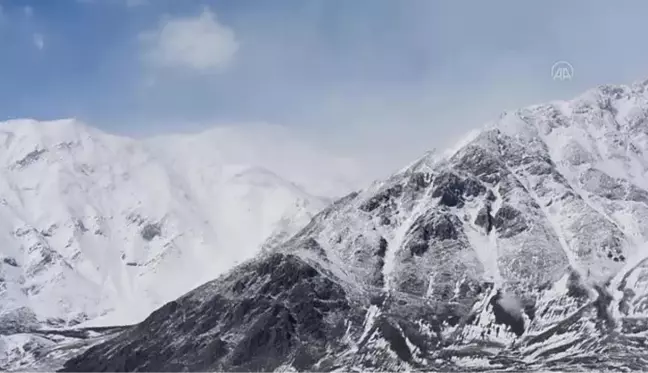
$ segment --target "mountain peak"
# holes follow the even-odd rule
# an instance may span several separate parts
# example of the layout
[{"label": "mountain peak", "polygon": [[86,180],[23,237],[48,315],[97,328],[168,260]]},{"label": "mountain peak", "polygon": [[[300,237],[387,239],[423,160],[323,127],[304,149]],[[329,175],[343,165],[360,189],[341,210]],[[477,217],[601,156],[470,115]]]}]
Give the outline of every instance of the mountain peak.
[{"label": "mountain peak", "polygon": [[[320,181],[304,178],[306,186],[299,185],[282,171],[289,167],[296,173],[311,170],[292,160],[316,159],[330,175],[335,173],[335,161],[323,154],[312,154],[310,149],[285,138],[286,146],[274,152],[283,154],[281,169],[254,154],[224,157],[232,147],[255,147],[256,143],[247,143],[248,136],[236,136],[235,129],[214,132],[226,133],[228,137],[209,144],[202,135],[168,136],[161,144],[107,134],[74,119],[40,122],[29,118],[0,123],[0,264],[0,313],[28,312],[36,321],[61,327],[66,319],[74,323],[136,322],[156,307],[213,278],[236,263],[250,258],[270,240],[274,245],[303,226],[333,195],[316,196],[308,187]],[[272,144],[264,144],[268,158],[273,155]]]},{"label": "mountain peak", "polygon": [[41,121],[33,119],[15,119],[3,122],[0,122],[0,133],[6,134],[11,133],[18,137],[25,137],[43,139],[50,139],[53,141],[78,138],[81,136],[87,136],[93,132],[99,131],[90,127],[85,123],[73,118],[67,119]]}]

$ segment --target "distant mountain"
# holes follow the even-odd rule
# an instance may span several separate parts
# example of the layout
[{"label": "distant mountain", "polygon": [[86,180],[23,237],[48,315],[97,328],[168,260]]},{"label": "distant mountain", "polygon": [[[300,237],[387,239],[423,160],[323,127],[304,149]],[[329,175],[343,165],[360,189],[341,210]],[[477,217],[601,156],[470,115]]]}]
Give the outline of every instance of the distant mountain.
[{"label": "distant mountain", "polygon": [[338,200],[316,216],[292,238],[152,313],[145,321],[99,343],[87,343],[88,350],[64,363],[64,371],[307,371],[562,370],[640,370],[648,368],[648,86],[648,81],[628,86],[602,86],[570,101],[538,105],[507,113],[444,154],[429,153],[390,178]]},{"label": "distant mountain", "polygon": [[334,197],[347,192],[356,177],[352,164],[329,156],[291,136],[279,127],[261,126],[253,128],[218,128],[194,135],[173,135],[142,141],[107,134],[73,120],[46,122],[18,120],[0,123],[0,320],[13,320],[11,324],[0,321],[0,335],[44,326],[58,328],[81,324],[90,325],[123,324],[141,321],[155,308],[216,277],[239,262],[249,259],[259,252],[263,244],[276,244],[301,228]]}]

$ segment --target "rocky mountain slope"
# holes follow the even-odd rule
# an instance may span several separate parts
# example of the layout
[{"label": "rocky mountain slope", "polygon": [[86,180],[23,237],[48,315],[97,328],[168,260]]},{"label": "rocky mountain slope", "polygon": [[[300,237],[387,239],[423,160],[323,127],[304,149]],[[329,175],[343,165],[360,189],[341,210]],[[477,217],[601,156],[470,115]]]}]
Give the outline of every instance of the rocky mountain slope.
[{"label": "rocky mountain slope", "polygon": [[[224,272],[237,263],[253,257],[264,243],[271,244],[302,227],[338,193],[348,190],[352,166],[307,146],[275,128],[260,127],[259,132],[233,128],[218,128],[196,135],[176,135],[147,140],[138,140],[110,135],[73,120],[46,122],[19,120],[0,124],[0,334],[6,335],[39,327],[62,328],[82,323],[88,325],[126,324],[140,321],[156,308]],[[317,167],[317,178],[310,167]]]},{"label": "rocky mountain slope", "polygon": [[539,370],[644,369],[648,366],[648,96],[648,81],[628,86],[602,86],[573,100],[534,106],[507,113],[448,152],[428,154],[385,181],[336,201],[287,242],[155,311],[145,321],[67,361],[64,371],[161,371],[165,370],[294,371],[486,370],[491,369]]}]

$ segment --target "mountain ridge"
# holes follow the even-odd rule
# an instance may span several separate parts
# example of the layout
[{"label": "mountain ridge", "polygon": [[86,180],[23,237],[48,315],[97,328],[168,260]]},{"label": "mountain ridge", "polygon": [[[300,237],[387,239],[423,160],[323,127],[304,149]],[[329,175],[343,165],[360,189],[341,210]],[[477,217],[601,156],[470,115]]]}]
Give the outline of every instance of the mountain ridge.
[{"label": "mountain ridge", "polygon": [[[320,150],[300,143],[297,138],[283,138],[281,153],[273,158],[272,143],[246,145],[246,139],[256,136],[232,129],[215,129],[202,134],[162,137],[150,142],[107,134],[73,119],[52,121],[15,120],[0,124],[0,165],[2,198],[0,206],[0,233],[3,237],[1,269],[3,306],[0,312],[6,318],[10,312],[28,312],[42,322],[63,326],[72,323],[99,322],[97,318],[113,314],[102,323],[128,323],[138,321],[156,307],[213,278],[236,263],[253,255],[266,240],[292,233],[328,203],[329,196],[321,197],[286,178],[298,173],[303,164],[293,164],[293,174],[285,174],[291,158],[311,160],[319,166],[318,172],[326,178],[343,180],[346,176],[335,160]],[[344,191],[345,185],[335,182],[310,181],[306,174],[301,183],[309,187],[320,185],[316,192]],[[247,145],[256,148],[255,155],[244,152]],[[183,274],[181,268],[191,268],[192,275]]]},{"label": "mountain ridge", "polygon": [[504,114],[445,153],[431,152],[383,181],[343,197],[316,214],[305,227],[232,270],[161,307],[142,322],[110,337],[86,342],[83,348],[56,364],[61,371],[146,371],[177,370],[270,371],[405,370],[424,371],[545,370],[644,369],[648,361],[645,351],[648,335],[648,235],[648,210],[648,80],[628,86],[600,86],[572,100],[531,106]]}]

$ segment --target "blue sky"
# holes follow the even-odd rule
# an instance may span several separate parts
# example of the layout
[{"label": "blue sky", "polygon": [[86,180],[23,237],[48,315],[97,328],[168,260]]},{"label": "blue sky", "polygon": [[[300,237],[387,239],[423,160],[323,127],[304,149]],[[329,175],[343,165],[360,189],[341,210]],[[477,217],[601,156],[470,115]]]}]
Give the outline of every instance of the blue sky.
[{"label": "blue sky", "polygon": [[[139,136],[163,132],[194,130],[222,123],[242,125],[252,122],[266,122],[288,126],[329,144],[384,157],[389,146],[389,161],[404,162],[429,148],[442,145],[508,109],[552,99],[568,98],[598,84],[628,82],[648,78],[648,51],[645,47],[645,18],[648,13],[646,0],[601,1],[437,0],[383,0],[359,1],[337,0],[0,0],[0,118],[33,117],[39,119],[76,117],[108,131]],[[553,81],[549,71],[556,60],[568,60],[576,69],[572,81]]]}]

